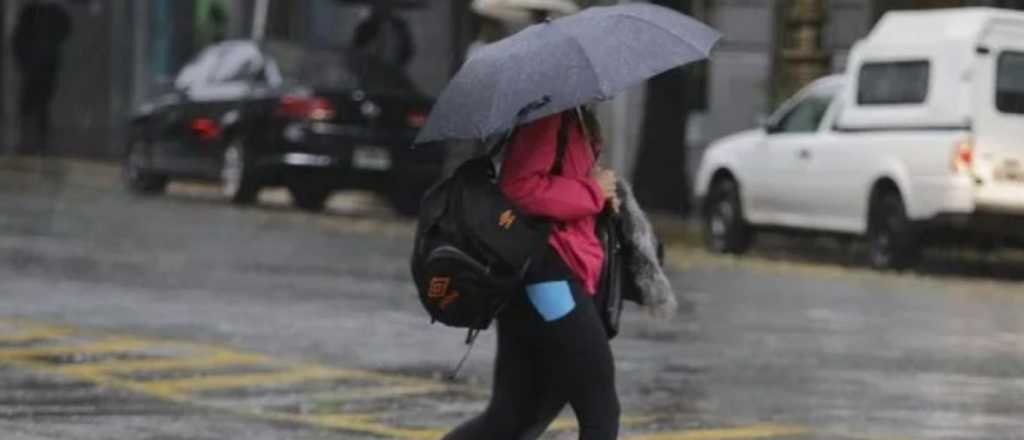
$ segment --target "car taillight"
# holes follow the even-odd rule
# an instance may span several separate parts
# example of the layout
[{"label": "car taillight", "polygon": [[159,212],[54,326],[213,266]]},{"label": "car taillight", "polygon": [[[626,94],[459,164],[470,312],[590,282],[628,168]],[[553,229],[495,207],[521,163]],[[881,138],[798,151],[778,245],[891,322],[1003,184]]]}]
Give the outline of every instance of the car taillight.
[{"label": "car taillight", "polygon": [[193,133],[203,141],[211,141],[219,139],[221,134],[221,128],[217,122],[209,118],[202,117],[191,120],[190,127]]},{"label": "car taillight", "polygon": [[281,100],[278,106],[277,113],[278,115],[294,119],[306,119],[318,121],[323,121],[333,119],[336,114],[335,108],[327,99],[320,97],[292,96],[285,96]]},{"label": "car taillight", "polygon": [[974,142],[972,138],[967,138],[958,142],[954,147],[952,162],[952,170],[956,173],[969,173],[972,171],[972,167],[974,156]]},{"label": "car taillight", "polygon": [[408,113],[406,117],[406,121],[408,126],[416,128],[420,128],[424,126],[427,120],[427,115],[425,112],[417,111],[413,111]]}]

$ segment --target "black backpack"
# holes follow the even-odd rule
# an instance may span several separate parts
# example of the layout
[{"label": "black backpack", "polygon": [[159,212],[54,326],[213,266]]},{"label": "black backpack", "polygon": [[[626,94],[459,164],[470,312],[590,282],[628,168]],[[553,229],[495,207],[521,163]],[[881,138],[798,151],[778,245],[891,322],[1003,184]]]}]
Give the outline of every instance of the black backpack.
[{"label": "black backpack", "polygon": [[[533,259],[541,254],[547,244],[550,226],[546,219],[532,217],[523,213],[508,200],[498,187],[494,159],[500,151],[513,138],[514,132],[484,156],[471,159],[458,167],[454,173],[427,191],[422,199],[411,263],[412,273],[420,301],[434,322],[469,330],[468,342],[472,342],[476,333],[487,328],[513,295],[523,293],[525,276]],[[552,173],[560,173],[568,135],[567,117],[563,117],[558,134],[558,148]]]}]

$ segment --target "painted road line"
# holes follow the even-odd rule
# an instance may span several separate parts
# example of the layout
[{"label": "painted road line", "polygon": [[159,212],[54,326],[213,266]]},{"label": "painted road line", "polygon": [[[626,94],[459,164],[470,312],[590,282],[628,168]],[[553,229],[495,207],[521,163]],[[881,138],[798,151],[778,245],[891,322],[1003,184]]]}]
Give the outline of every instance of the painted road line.
[{"label": "painted road line", "polygon": [[55,368],[56,372],[63,374],[86,378],[124,374],[150,372],[166,370],[198,370],[217,367],[262,365],[270,366],[281,365],[278,361],[263,355],[219,350],[211,353],[179,358],[165,358],[113,361],[94,363],[62,366]]},{"label": "painted road line", "polygon": [[405,385],[380,385],[353,387],[344,390],[303,392],[289,390],[284,393],[274,393],[270,395],[255,395],[216,397],[204,396],[192,396],[198,401],[205,405],[243,407],[258,409],[265,408],[275,408],[296,407],[311,408],[310,412],[325,414],[343,407],[349,412],[361,412],[353,407],[359,407],[389,399],[428,396],[432,394],[446,394],[458,391],[456,386],[433,382],[423,384]]},{"label": "painted road line", "polygon": [[184,392],[192,393],[210,390],[255,387],[278,387],[313,381],[341,379],[364,379],[369,376],[365,371],[328,368],[317,366],[306,366],[302,367],[293,367],[277,372],[223,375],[208,376],[156,381],[148,381],[144,383],[138,383],[138,388],[157,395],[180,394]]},{"label": "painted road line", "polygon": [[137,351],[153,347],[153,342],[129,337],[108,337],[100,340],[79,345],[44,347],[16,348],[12,349],[0,348],[0,361],[9,360],[30,360],[37,357],[56,356],[90,355]]},{"label": "painted road line", "polygon": [[305,397],[316,404],[329,405],[334,403],[355,401],[360,400],[378,400],[387,398],[404,397],[442,392],[451,390],[451,387],[442,383],[434,383],[429,382],[420,384],[408,384],[362,389],[313,394]]},{"label": "painted road line", "polygon": [[[462,387],[424,379],[366,370],[335,368],[277,360],[265,355],[236,351],[215,346],[157,339],[124,337],[73,329],[73,334],[94,337],[74,346],[64,340],[61,346],[0,349],[0,362],[33,370],[52,373],[109,387],[133,391],[172,402],[255,419],[296,423],[398,439],[421,440],[440,438],[448,428],[402,426],[402,417],[390,410],[347,414],[335,411],[352,404],[379,402],[409,396],[427,396],[459,391]],[[808,434],[809,429],[796,426],[763,424],[744,427],[681,431],[635,436],[627,440],[719,440],[752,439]],[[159,356],[151,358],[105,358],[71,365],[39,359],[42,357],[115,354],[127,356],[155,354]],[[140,380],[129,377],[133,373],[160,372],[179,372],[188,376],[169,379]],[[623,426],[642,426],[667,417],[622,417]],[[553,424],[550,431],[567,431],[576,429],[575,419],[563,418]],[[232,366],[246,367],[259,366],[279,369],[271,372],[239,372],[230,370]],[[26,325],[17,334],[44,333],[51,327]],[[269,398],[253,397],[248,392],[256,389],[272,391]],[[231,391],[222,398],[203,396],[211,392]],[[343,389],[324,392],[322,386],[337,386]],[[291,401],[285,405],[275,405],[282,397]],[[209,368],[219,369],[216,373],[203,372]],[[350,381],[358,383],[333,383],[329,381]],[[246,402],[263,403],[249,406]],[[235,390],[244,391],[234,397]],[[53,332],[55,340],[61,337]]]},{"label": "painted road line", "polygon": [[700,429],[657,433],[630,437],[626,440],[738,440],[759,439],[790,436],[810,435],[814,433],[807,427],[792,425],[770,424],[757,424],[753,425],[729,428]]},{"label": "painted road line", "polygon": [[0,334],[0,344],[15,344],[56,339],[74,334],[72,329],[50,326],[33,326],[17,330],[13,333],[7,334]]}]

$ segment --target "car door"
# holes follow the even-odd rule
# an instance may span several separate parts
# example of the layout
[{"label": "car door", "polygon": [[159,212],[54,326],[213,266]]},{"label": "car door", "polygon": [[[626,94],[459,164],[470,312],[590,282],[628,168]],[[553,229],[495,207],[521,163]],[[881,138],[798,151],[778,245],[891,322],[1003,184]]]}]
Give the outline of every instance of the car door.
[{"label": "car door", "polygon": [[214,178],[219,177],[221,161],[226,142],[231,142],[224,135],[225,126],[237,120],[251,90],[250,82],[261,66],[260,52],[253,43],[245,41],[233,41],[220,44],[215,48],[216,60],[208,75],[203,77],[192,87],[188,89],[188,108],[183,112],[188,134],[184,152],[188,157],[191,168],[197,175]]},{"label": "car door", "polygon": [[192,173],[193,165],[189,158],[189,151],[192,134],[188,125],[188,116],[192,111],[193,103],[189,96],[193,88],[198,87],[200,82],[209,75],[216,64],[216,48],[209,48],[201,52],[180,71],[174,82],[175,90],[173,94],[161,99],[162,103],[153,130],[152,156],[153,166],[164,172],[175,175],[187,175]]},{"label": "car door", "polygon": [[878,176],[874,172],[880,154],[875,133],[838,132],[834,124],[843,106],[841,98],[834,98],[819,130],[818,141],[812,146],[811,154],[807,159],[807,173],[804,178],[805,188],[800,192],[802,205],[808,208],[809,221],[815,229],[842,232],[858,232],[861,227],[867,195],[867,182]]},{"label": "car door", "polygon": [[761,223],[768,223],[782,226],[807,227],[814,208],[813,203],[822,195],[806,181],[816,150],[816,145],[820,143],[819,132],[823,118],[836,92],[834,87],[811,87],[785,106],[780,113],[766,129],[767,133],[760,145],[753,151],[751,174],[753,178],[746,189],[750,195],[749,203]]}]

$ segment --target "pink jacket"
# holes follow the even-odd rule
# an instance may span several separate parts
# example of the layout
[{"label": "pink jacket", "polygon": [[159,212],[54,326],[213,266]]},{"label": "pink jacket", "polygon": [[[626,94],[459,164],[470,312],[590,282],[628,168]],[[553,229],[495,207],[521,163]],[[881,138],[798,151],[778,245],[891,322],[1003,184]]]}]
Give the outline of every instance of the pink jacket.
[{"label": "pink jacket", "polygon": [[602,190],[590,173],[595,163],[595,153],[577,126],[579,120],[572,118],[574,125],[571,129],[560,175],[552,175],[550,171],[554,163],[557,149],[557,137],[562,115],[556,114],[522,126],[514,140],[506,148],[499,185],[504,194],[524,212],[554,220],[549,243],[561,257],[591,296],[596,292],[604,259],[603,247],[595,233],[596,216],[604,209],[605,198]]}]

